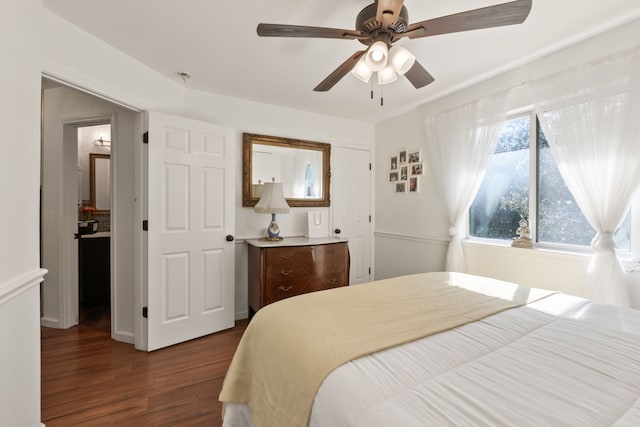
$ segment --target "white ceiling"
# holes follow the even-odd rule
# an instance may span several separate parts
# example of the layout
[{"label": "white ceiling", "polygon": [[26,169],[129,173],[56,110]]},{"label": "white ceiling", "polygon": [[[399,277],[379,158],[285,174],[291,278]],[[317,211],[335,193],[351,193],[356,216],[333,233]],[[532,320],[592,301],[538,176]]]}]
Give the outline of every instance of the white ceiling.
[{"label": "white ceiling", "polygon": [[[311,90],[362,45],[354,40],[261,38],[255,32],[259,22],[353,29],[357,13],[372,1],[365,0],[335,0],[311,1],[289,0],[181,0],[44,0],[45,7],[177,82],[184,84],[177,73],[183,71],[191,75],[185,86],[214,93],[363,121],[376,122],[402,113],[410,108],[508,69],[550,52],[629,21],[640,16],[640,1],[633,0],[533,0],[532,12],[524,24],[398,42],[413,52],[421,63],[436,79],[435,83],[417,90],[404,78],[384,87],[384,107],[380,106],[378,88],[375,101],[370,99],[370,87],[348,73],[330,92],[318,93]],[[499,3],[507,0],[405,0],[411,23]]]}]

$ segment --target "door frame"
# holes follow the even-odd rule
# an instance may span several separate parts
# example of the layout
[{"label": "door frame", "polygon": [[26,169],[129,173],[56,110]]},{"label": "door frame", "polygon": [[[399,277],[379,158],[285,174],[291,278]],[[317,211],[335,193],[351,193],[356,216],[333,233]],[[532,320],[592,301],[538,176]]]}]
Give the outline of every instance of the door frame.
[{"label": "door frame", "polygon": [[[61,327],[65,329],[79,324],[79,298],[78,263],[79,259],[78,246],[76,240],[70,241],[68,237],[77,233],[77,194],[78,134],[77,129],[83,127],[109,124],[113,133],[117,127],[115,114],[110,116],[98,116],[67,120],[63,121],[63,149],[62,178],[65,185],[62,186],[62,206],[60,230],[61,242],[61,282],[59,287],[60,299]],[[115,161],[110,161],[110,184],[112,191],[110,204],[113,205],[113,174]],[[110,292],[113,292],[112,282],[110,284]],[[112,147],[112,153],[115,148],[115,142]],[[113,256],[114,244],[111,249]]]},{"label": "door frame", "polygon": [[[68,140],[74,139],[75,158],[70,161],[63,155],[63,169],[61,180],[69,179],[66,172],[71,162],[74,178],[77,179],[77,128],[107,122],[111,123],[113,143],[111,153],[110,172],[111,190],[111,226],[112,230],[110,250],[111,260],[110,270],[111,276],[110,288],[112,309],[111,338],[119,341],[134,344],[139,340],[146,339],[146,332],[141,313],[143,302],[141,295],[144,289],[141,277],[142,263],[146,261],[143,257],[141,226],[134,234],[133,267],[134,271],[133,284],[135,317],[133,323],[134,329],[132,337],[127,334],[119,334],[114,329],[116,318],[114,291],[118,268],[115,255],[120,244],[113,231],[118,228],[118,219],[114,211],[117,202],[116,177],[118,126],[118,112],[114,111],[110,114],[82,117],[71,117],[63,120],[63,150],[71,149]],[[98,99],[130,111],[134,116],[134,169],[133,174],[135,182],[134,217],[135,224],[141,224],[143,213],[140,208],[141,193],[144,169],[140,166],[142,162],[141,157],[142,143],[138,136],[142,134],[144,115],[142,110],[132,105],[99,93],[86,87],[43,71],[40,77],[65,87],[79,91]],[[75,254],[75,268],[66,266],[60,261],[60,277],[66,278],[59,284],[58,317],[53,323],[41,318],[42,325],[59,328],[68,328],[78,323],[78,247],[74,239],[75,249],[70,248]],[[76,214],[69,211],[75,208],[76,202],[71,209],[66,203],[60,208],[60,212],[67,219],[72,215],[72,224],[59,224],[59,233],[64,233],[65,229],[73,233],[77,233]],[[74,281],[72,286],[64,286],[68,278]],[[44,116],[41,116],[41,127],[44,122]],[[63,251],[63,245],[60,241],[59,248]],[[77,199],[75,192],[72,198]]]},{"label": "door frame", "polygon": [[148,143],[143,143],[143,137],[144,129],[148,129],[147,113],[137,112],[136,117],[134,146],[135,164],[135,188],[136,200],[134,208],[135,223],[139,227],[134,235],[134,275],[135,279],[134,288],[134,346],[136,350],[147,351],[148,347],[147,319],[143,317],[143,308],[147,303],[147,265],[148,261],[147,254],[147,240],[142,227],[143,220],[148,217],[148,194],[147,190],[148,176]]}]

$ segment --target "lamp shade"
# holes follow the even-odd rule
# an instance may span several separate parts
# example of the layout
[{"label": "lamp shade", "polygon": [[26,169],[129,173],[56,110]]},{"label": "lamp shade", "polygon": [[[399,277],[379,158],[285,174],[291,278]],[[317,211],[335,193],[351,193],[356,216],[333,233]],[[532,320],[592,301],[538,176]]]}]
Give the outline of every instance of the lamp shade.
[{"label": "lamp shade", "polygon": [[399,75],[403,75],[414,65],[415,61],[415,57],[413,54],[403,47],[398,45],[394,45],[389,51],[388,63],[392,65],[394,69]]},{"label": "lamp shade", "polygon": [[284,196],[283,191],[282,183],[271,182],[273,183],[264,183],[264,187],[262,193],[261,198],[255,206],[255,212],[260,213],[266,213],[270,214],[277,213],[289,213],[289,207]]},{"label": "lamp shade", "polygon": [[379,70],[377,74],[378,80],[378,85],[384,85],[395,82],[397,80],[398,76],[393,66],[389,65],[380,71]]},{"label": "lamp shade", "polygon": [[387,46],[384,42],[380,41],[375,41],[369,48],[365,56],[365,61],[367,65],[371,71],[380,71],[387,65],[388,50]]},{"label": "lamp shade", "polygon": [[356,64],[354,68],[352,69],[351,73],[360,80],[365,83],[368,83],[373,73],[374,72],[370,69],[365,60],[366,56],[363,56]]}]

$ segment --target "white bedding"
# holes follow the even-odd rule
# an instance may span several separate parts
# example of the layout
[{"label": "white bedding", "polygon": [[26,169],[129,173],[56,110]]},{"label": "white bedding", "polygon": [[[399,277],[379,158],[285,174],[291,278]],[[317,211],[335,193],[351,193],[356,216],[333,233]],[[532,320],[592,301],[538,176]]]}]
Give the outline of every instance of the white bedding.
[{"label": "white bedding", "polygon": [[[582,299],[558,294],[525,306],[509,310],[473,323],[358,359],[339,367],[326,378],[316,395],[310,421],[310,427],[468,426],[640,426],[640,312],[592,303]],[[228,404],[225,409],[224,427],[250,427],[251,413],[244,405]]]}]

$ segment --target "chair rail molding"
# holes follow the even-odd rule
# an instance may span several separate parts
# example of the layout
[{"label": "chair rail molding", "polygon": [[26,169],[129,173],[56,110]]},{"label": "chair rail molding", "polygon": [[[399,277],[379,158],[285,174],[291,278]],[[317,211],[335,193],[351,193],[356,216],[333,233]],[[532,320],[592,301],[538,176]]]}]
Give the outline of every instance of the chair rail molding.
[{"label": "chair rail molding", "polygon": [[29,273],[19,277],[13,280],[0,285],[0,305],[1,305],[33,287],[38,285],[43,281],[44,277],[48,270],[40,268]]},{"label": "chair rail molding", "polygon": [[413,236],[404,234],[388,232],[380,231],[375,231],[374,234],[376,238],[383,238],[401,240],[419,242],[428,242],[441,244],[446,245],[450,242],[450,238],[434,236]]}]

